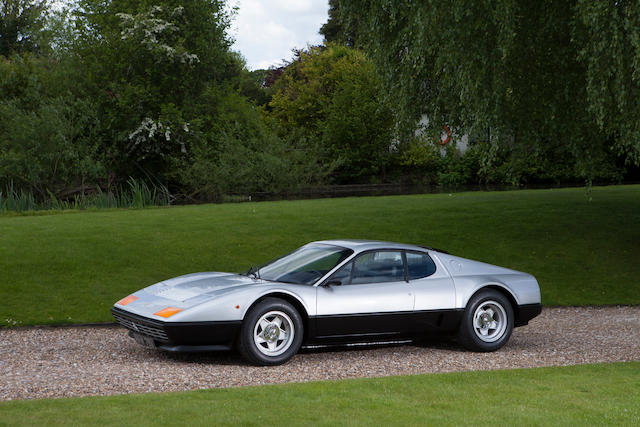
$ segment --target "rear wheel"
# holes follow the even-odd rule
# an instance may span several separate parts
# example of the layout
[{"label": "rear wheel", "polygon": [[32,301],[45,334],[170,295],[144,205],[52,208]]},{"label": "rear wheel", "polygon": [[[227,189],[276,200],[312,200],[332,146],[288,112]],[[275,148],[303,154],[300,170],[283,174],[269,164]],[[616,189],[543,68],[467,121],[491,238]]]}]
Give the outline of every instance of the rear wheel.
[{"label": "rear wheel", "polygon": [[470,299],[465,310],[458,334],[458,341],[466,348],[473,351],[488,352],[497,350],[506,344],[512,332],[514,323],[514,316],[513,309],[508,299],[498,291],[487,289],[477,293]]},{"label": "rear wheel", "polygon": [[276,298],[266,298],[250,310],[245,317],[241,329],[238,348],[242,356],[251,363],[259,365],[276,365],[284,363],[296,354],[301,345],[303,336],[303,324],[301,316],[293,306],[286,301]]}]

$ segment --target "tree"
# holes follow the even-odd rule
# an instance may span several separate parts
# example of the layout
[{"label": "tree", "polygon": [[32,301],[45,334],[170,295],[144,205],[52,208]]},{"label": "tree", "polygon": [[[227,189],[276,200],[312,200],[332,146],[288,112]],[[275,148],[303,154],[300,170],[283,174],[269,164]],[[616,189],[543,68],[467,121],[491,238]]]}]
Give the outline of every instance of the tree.
[{"label": "tree", "polygon": [[48,59],[26,54],[12,56],[11,60],[0,58],[0,143],[0,190],[8,186],[34,192],[38,198],[48,198],[52,193],[58,196],[73,188],[95,183],[104,172],[100,159],[96,134],[98,127],[97,111],[91,100],[77,90],[77,77],[72,69]]},{"label": "tree", "polygon": [[240,93],[259,106],[265,106],[270,100],[270,93],[265,83],[267,75],[269,71],[262,69],[250,71],[243,69],[239,78],[239,85]]},{"label": "tree", "polygon": [[328,21],[320,28],[319,33],[324,36],[324,42],[329,43],[334,42],[347,45],[351,47],[356,46],[357,37],[354,29],[354,25],[347,27],[341,14],[339,0],[329,0]]},{"label": "tree", "polygon": [[640,1],[633,0],[593,2],[582,0],[578,0],[575,9],[572,38],[577,47],[577,60],[585,69],[586,94],[588,110],[600,130],[614,140],[613,148],[630,163],[640,164]]},{"label": "tree", "polygon": [[40,49],[40,40],[41,34],[46,22],[47,8],[47,0],[0,0],[0,55],[7,57],[14,53],[32,52]]},{"label": "tree", "polygon": [[356,28],[361,42],[381,73],[407,133],[411,134],[422,114],[429,116],[431,132],[439,133],[445,123],[460,133],[491,129],[492,143],[507,147],[520,146],[525,152],[543,144],[566,144],[578,163],[583,176],[591,178],[600,166],[613,167],[616,152],[622,154],[627,162],[640,162],[640,114],[638,98],[640,30],[637,1],[603,2],[548,0],[541,4],[517,0],[504,0],[497,2],[467,0],[414,2],[407,0],[337,0],[344,22]]},{"label": "tree", "polygon": [[274,94],[269,106],[268,117],[274,121],[282,136],[296,134],[298,148],[310,151],[325,165],[339,164],[335,177],[338,182],[366,181],[384,173],[385,166],[388,161],[391,138],[392,114],[381,100],[381,85],[372,63],[359,51],[345,46],[330,44],[326,47],[318,46],[299,52],[297,59],[287,66],[281,77],[273,85]]},{"label": "tree", "polygon": [[206,117],[206,111],[210,111],[212,99],[212,94],[232,90],[230,80],[239,75],[243,65],[238,57],[230,51],[231,42],[226,33],[229,23],[229,17],[223,0],[186,0],[177,4],[171,1],[115,0],[108,2],[97,0],[81,0],[76,13],[77,38],[74,50],[79,66],[88,72],[87,83],[100,108],[103,148],[112,167],[124,177],[137,170],[161,178],[174,157],[187,156],[193,146],[217,117]]},{"label": "tree", "polygon": [[268,93],[263,92],[261,72],[247,73],[242,56],[230,50],[231,40],[227,34],[231,16],[223,0],[184,0],[177,2],[166,0],[82,0],[75,12],[76,33],[72,49],[78,69],[85,70],[87,77],[83,82],[99,109],[100,125],[98,136],[106,165],[121,182],[132,176],[160,182],[188,201],[219,199],[222,195],[239,192],[276,191],[297,186],[315,179],[315,169],[266,129],[257,105],[268,103]]}]

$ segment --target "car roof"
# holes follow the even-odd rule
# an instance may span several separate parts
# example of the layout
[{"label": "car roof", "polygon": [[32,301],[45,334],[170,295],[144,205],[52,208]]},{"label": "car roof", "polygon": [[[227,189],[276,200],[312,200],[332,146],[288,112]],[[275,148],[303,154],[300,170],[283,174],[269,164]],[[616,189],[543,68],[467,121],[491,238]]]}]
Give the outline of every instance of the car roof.
[{"label": "car roof", "polygon": [[423,251],[428,250],[436,250],[431,248],[422,246],[393,242],[372,240],[352,239],[341,239],[337,240],[325,240],[313,242],[314,243],[328,244],[348,248],[358,252],[369,250],[384,249],[399,249]]}]

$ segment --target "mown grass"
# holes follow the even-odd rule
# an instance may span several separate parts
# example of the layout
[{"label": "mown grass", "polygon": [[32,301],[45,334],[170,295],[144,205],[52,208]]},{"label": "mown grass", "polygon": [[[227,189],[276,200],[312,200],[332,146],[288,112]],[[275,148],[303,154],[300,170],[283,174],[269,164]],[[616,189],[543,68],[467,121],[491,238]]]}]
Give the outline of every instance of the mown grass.
[{"label": "mown grass", "polygon": [[638,425],[640,421],[640,362],[482,372],[471,372],[318,382],[172,393],[161,393],[98,397],[0,402],[0,425],[161,425],[463,425]]},{"label": "mown grass", "polygon": [[583,189],[456,193],[450,194],[351,198],[190,206],[133,210],[88,211],[37,216],[0,216],[0,324],[15,325],[111,321],[109,310],[114,301],[142,287],[173,276],[198,271],[243,271],[253,264],[259,264],[312,240],[336,238],[362,238],[390,240],[441,247],[455,254],[532,273],[540,281],[543,301],[546,305],[640,304],[640,186],[593,187],[591,201]]}]

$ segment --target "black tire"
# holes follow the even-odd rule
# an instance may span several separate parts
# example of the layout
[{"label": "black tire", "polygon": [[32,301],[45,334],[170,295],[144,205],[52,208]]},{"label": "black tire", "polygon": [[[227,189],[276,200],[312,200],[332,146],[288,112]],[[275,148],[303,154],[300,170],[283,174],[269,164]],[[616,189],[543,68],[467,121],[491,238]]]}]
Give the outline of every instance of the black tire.
[{"label": "black tire", "polygon": [[296,309],[287,301],[276,298],[265,298],[252,308],[246,315],[243,321],[238,342],[238,349],[243,358],[252,364],[265,366],[283,364],[296,354],[302,344],[304,329],[302,318]]},{"label": "black tire", "polygon": [[491,289],[486,289],[478,292],[469,300],[462,319],[457,338],[460,344],[471,351],[484,352],[491,352],[499,349],[507,343],[513,330],[514,324],[514,312],[510,302],[502,293]]}]

